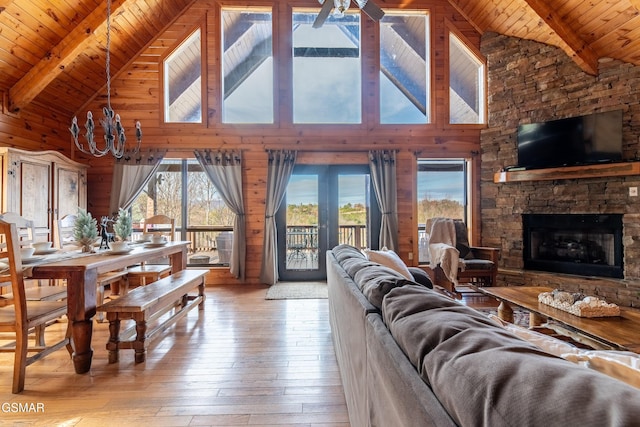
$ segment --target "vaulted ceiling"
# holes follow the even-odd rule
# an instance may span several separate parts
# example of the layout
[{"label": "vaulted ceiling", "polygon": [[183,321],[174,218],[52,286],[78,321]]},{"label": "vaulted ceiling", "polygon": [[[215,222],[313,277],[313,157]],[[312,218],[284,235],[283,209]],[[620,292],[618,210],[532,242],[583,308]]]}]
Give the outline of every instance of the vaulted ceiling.
[{"label": "vaulted ceiling", "polygon": [[[76,113],[105,86],[104,72],[106,37],[106,2],[102,0],[49,1],[43,0],[6,0],[0,7],[0,90],[4,97],[5,109],[17,111],[33,103],[58,111],[68,117]],[[586,73],[597,74],[599,60],[610,58],[640,65],[640,0],[478,0],[449,0],[450,4],[482,34],[489,31],[521,38],[534,40],[562,48]],[[127,65],[186,9],[197,0],[112,0],[111,72],[115,75]],[[319,6],[316,0],[309,0],[309,6]],[[376,0],[381,7],[385,7],[385,0]]]}]

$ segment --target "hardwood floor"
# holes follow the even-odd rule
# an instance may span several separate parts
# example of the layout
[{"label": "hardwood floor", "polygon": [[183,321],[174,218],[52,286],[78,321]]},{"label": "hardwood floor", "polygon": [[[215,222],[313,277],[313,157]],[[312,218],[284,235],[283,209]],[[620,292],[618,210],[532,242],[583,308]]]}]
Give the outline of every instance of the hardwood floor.
[{"label": "hardwood floor", "polygon": [[[208,287],[205,312],[192,311],[151,345],[145,363],[135,365],[132,350],[121,351],[119,364],[108,364],[105,346],[108,336],[108,323],[94,323],[93,362],[90,374],[76,375],[66,350],[59,351],[27,368],[25,391],[19,395],[10,394],[13,353],[0,353],[0,425],[118,426],[227,426],[250,425],[324,426],[347,427],[349,423],[341,382],[332,344],[326,299],[300,300],[265,300],[266,286],[232,286]],[[11,412],[14,402],[30,404],[34,412]],[[65,322],[52,326],[54,333],[64,334]]]}]

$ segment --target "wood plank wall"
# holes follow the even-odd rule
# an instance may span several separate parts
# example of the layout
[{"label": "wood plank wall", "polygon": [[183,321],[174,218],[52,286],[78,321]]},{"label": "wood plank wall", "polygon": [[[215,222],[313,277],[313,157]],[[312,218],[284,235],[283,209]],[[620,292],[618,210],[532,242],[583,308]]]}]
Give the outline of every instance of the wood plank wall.
[{"label": "wood plank wall", "polygon": [[[112,81],[112,106],[119,113],[131,136],[135,120],[140,120],[144,129],[143,147],[169,150],[168,157],[183,157],[196,148],[242,148],[244,165],[245,208],[247,213],[247,282],[258,283],[262,251],[267,167],[267,149],[299,149],[299,162],[311,164],[362,164],[367,162],[367,149],[398,149],[398,207],[400,223],[399,254],[410,266],[417,262],[417,228],[415,195],[416,157],[458,157],[473,158],[473,240],[479,243],[479,135],[481,126],[447,126],[449,104],[448,76],[448,25],[455,27],[457,33],[479,49],[480,34],[444,0],[427,0],[398,3],[405,10],[424,8],[430,9],[430,37],[433,48],[431,59],[432,124],[419,126],[376,125],[378,100],[377,67],[378,56],[377,25],[363,15],[362,21],[363,95],[363,124],[351,126],[301,126],[292,124],[290,80],[291,60],[277,60],[275,72],[276,112],[279,122],[273,125],[237,126],[221,124],[219,30],[220,3],[210,0],[196,2],[132,61],[128,67],[115,75]],[[162,124],[160,72],[162,60],[181,40],[201,24],[207,35],[207,49],[206,123],[200,125]],[[29,149],[57,149],[77,160],[90,164],[88,183],[89,210],[96,216],[108,214],[112,164],[110,160],[89,158],[74,150],[67,135],[70,118],[55,117],[55,112],[38,110],[37,106],[30,106],[22,111],[20,117],[0,114],[0,142]],[[253,0],[241,3],[225,2],[229,6],[237,5],[274,6],[274,28],[289,28],[292,6],[308,7],[313,3],[307,0],[263,2]],[[216,269],[207,283],[224,283],[235,282],[226,269]],[[290,38],[274,35],[274,50],[290,51]],[[104,96],[98,96],[87,108],[95,112],[101,111]],[[386,1],[383,7],[392,9],[394,2]],[[413,261],[409,260],[409,253],[415,254]]]}]

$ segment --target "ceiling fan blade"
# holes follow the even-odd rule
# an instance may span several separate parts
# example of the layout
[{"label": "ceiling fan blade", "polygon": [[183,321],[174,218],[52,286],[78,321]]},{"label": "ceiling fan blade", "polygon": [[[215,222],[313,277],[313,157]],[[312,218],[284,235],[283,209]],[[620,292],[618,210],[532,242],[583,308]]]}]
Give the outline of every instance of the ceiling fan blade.
[{"label": "ceiling fan blade", "polygon": [[[369,1],[364,1],[364,5],[360,7],[363,12],[368,15],[371,19],[375,21],[379,21],[385,15],[384,11],[371,0],[367,0]],[[357,3],[360,5],[360,2]]]},{"label": "ceiling fan blade", "polygon": [[332,0],[325,0],[318,15],[315,20],[312,26],[314,28],[321,28],[324,23],[328,17],[334,4]]}]

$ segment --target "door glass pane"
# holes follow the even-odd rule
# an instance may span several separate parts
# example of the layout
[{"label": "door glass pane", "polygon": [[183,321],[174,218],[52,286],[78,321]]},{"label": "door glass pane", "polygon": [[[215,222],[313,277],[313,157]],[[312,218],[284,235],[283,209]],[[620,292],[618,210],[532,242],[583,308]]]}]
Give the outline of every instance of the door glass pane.
[{"label": "door glass pane", "polygon": [[369,176],[364,174],[356,175],[339,175],[338,178],[338,244],[348,244],[360,248],[370,247],[368,240],[368,234],[367,225],[369,221],[370,207],[369,192]]},{"label": "door glass pane", "polygon": [[318,175],[302,175],[292,175],[287,188],[286,204],[286,258],[285,269],[290,270],[318,270],[318,229],[319,219],[318,215],[319,197],[319,191]]}]

